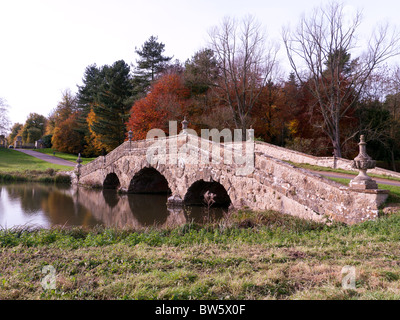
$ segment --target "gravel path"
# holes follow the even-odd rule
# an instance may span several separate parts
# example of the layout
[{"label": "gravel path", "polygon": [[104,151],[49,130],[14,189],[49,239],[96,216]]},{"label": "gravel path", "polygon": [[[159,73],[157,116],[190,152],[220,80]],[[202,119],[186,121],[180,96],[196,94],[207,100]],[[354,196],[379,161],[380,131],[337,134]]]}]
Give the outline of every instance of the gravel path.
[{"label": "gravel path", "polygon": [[70,161],[66,160],[53,156],[41,153],[36,151],[24,149],[14,149],[17,151],[22,152],[31,156],[38,158],[47,162],[59,165],[69,166],[74,167],[76,164]]}]

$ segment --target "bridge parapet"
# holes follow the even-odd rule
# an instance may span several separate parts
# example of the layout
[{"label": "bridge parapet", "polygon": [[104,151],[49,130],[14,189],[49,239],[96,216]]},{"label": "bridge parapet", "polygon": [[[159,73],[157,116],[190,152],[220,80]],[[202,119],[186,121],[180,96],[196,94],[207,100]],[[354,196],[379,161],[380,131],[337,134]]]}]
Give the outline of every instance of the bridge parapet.
[{"label": "bridge parapet", "polygon": [[[355,190],[307,170],[295,167],[283,161],[270,157],[258,152],[256,155],[256,169],[254,177],[256,180],[270,186],[278,192],[286,197],[290,198],[289,204],[293,201],[304,206],[310,213],[325,217],[331,220],[339,221],[351,224],[373,219],[378,218],[379,208],[385,201],[389,193],[385,190]],[[293,212],[293,205],[286,204],[282,200],[280,211],[287,213]]]}]

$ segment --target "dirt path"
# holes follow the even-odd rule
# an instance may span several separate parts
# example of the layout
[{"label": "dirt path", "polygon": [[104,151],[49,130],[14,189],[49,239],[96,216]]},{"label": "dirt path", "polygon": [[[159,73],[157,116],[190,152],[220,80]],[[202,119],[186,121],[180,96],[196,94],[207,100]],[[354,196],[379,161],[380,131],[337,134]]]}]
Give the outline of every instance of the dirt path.
[{"label": "dirt path", "polygon": [[40,159],[47,162],[59,165],[69,166],[74,167],[75,165],[73,162],[66,160],[53,156],[41,153],[36,151],[24,149],[14,149],[17,151],[22,152],[29,155]]}]

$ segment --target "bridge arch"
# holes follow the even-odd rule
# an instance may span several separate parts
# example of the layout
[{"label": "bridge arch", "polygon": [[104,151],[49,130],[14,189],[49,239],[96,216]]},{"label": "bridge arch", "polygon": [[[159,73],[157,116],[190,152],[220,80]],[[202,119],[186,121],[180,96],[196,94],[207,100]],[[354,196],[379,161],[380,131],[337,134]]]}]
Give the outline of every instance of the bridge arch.
[{"label": "bridge arch", "polygon": [[164,175],[162,175],[159,171],[152,167],[145,167],[138,171],[132,178],[129,184],[128,193],[143,194],[167,194],[167,195],[171,194],[171,190],[169,186],[168,182]]},{"label": "bridge arch", "polygon": [[103,184],[103,188],[106,189],[118,189],[121,185],[120,180],[117,175],[113,172],[112,172],[108,174],[107,175],[104,180]]},{"label": "bridge arch", "polygon": [[218,182],[214,181],[209,182],[202,180],[198,180],[192,184],[188,189],[184,197],[184,205],[198,205],[205,206],[204,198],[204,194],[208,191],[216,195],[215,199],[214,197],[215,202],[212,207],[228,207],[232,202],[224,186]]}]

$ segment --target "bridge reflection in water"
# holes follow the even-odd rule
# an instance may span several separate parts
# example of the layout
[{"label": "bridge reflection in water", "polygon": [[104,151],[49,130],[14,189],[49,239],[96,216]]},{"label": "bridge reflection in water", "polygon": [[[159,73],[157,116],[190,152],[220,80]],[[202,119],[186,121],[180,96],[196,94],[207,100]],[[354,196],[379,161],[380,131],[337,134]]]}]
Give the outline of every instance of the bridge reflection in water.
[{"label": "bridge reflection in water", "polygon": [[[108,189],[99,190],[73,186],[57,186],[32,183],[28,184],[16,184],[0,185],[0,194],[1,200],[0,227],[11,227],[21,225],[31,225],[48,228],[55,225],[92,227],[98,225],[108,227],[142,229],[151,226],[166,227],[184,224],[191,221],[202,223],[209,214],[204,206],[189,206],[182,208],[167,208],[167,194],[119,194],[116,190]],[[211,216],[217,219],[223,216],[223,211],[228,209],[212,208]]]}]

